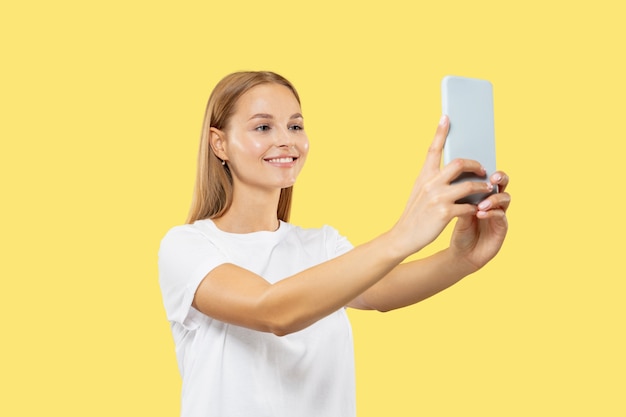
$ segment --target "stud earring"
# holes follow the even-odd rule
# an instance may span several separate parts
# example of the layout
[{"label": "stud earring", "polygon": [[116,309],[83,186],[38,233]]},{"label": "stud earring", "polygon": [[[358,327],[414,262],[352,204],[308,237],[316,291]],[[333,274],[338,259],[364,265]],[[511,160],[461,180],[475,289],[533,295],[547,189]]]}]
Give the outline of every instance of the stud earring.
[{"label": "stud earring", "polygon": [[226,161],[224,160],[221,161],[222,166],[225,166],[226,165]]}]

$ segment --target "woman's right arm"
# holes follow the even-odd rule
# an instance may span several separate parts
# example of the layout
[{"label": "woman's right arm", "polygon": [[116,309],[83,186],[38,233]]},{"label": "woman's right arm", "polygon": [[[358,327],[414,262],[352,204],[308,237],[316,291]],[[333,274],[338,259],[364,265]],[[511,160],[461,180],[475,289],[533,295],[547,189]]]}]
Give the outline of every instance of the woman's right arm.
[{"label": "woman's right arm", "polygon": [[391,230],[343,255],[313,267],[273,284],[269,283],[260,276],[232,264],[222,264],[207,274],[198,287],[194,297],[193,306],[206,315],[225,322],[278,335],[284,335],[301,330],[346,305],[381,279],[408,256],[420,250],[434,240],[452,219],[458,216],[475,213],[475,206],[468,204],[454,204],[457,200],[467,195],[487,191],[488,184],[472,182],[451,185],[451,181],[463,172],[472,172],[482,175],[485,170],[474,160],[457,160],[440,170],[441,153],[448,129],[448,120],[444,117],[439,125],[422,170],[415,184],[404,212]]},{"label": "woman's right arm", "polygon": [[256,274],[232,264],[222,264],[211,271],[200,284],[196,292],[193,304],[195,308],[209,316],[225,322],[261,331],[270,332],[280,336],[300,330],[346,305],[354,298],[379,280],[404,258],[400,255],[393,252],[389,235],[383,235],[343,255],[313,267],[273,284]]}]

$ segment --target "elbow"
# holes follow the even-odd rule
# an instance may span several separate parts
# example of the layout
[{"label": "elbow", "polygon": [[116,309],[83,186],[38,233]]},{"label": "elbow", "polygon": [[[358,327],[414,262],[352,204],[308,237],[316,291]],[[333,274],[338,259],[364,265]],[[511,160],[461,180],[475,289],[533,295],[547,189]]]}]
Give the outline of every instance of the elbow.
[{"label": "elbow", "polygon": [[390,300],[385,302],[379,302],[372,305],[372,309],[378,312],[386,313],[400,309],[408,306],[414,303],[406,303],[398,302],[398,300]]},{"label": "elbow", "polygon": [[275,335],[281,337],[294,333],[303,329],[313,323],[308,323],[305,318],[300,315],[297,311],[291,311],[283,306],[275,305],[272,303],[264,304],[262,302],[257,311],[257,318],[261,319],[261,330]]},{"label": "elbow", "polygon": [[306,326],[299,323],[299,322],[284,315],[282,316],[274,317],[266,322],[266,331],[275,335],[279,337],[283,337],[301,330],[305,328]]},{"label": "elbow", "polygon": [[372,305],[371,304],[371,309],[377,311],[377,312],[386,313],[397,309],[398,307],[392,304],[379,302]]},{"label": "elbow", "polygon": [[275,290],[267,292],[264,296],[259,298],[255,310],[255,316],[262,321],[262,326],[265,331],[281,337],[303,330],[318,321],[322,316],[316,308],[301,297],[285,297],[284,293]]},{"label": "elbow", "polygon": [[278,337],[283,337],[292,333],[294,333],[286,329],[279,328],[275,328],[271,330],[271,332],[272,334]]},{"label": "elbow", "polygon": [[386,303],[385,300],[375,296],[375,294],[367,293],[363,293],[358,297],[351,302],[349,306],[362,310],[367,310],[376,311],[384,313],[391,311],[396,309],[397,307],[389,303]]}]

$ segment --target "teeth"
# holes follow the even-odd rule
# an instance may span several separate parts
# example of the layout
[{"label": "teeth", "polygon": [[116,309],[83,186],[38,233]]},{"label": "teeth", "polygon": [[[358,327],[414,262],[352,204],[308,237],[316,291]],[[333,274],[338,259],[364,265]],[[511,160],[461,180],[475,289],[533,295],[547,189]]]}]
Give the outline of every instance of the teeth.
[{"label": "teeth", "polygon": [[294,158],[292,157],[284,157],[282,158],[277,158],[269,159],[268,162],[273,163],[284,163],[293,162]]}]

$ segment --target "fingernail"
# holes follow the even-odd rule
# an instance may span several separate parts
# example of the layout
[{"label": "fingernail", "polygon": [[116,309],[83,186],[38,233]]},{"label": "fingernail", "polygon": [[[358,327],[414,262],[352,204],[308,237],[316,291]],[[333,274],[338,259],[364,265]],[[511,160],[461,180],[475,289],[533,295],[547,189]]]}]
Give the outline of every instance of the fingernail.
[{"label": "fingernail", "polygon": [[446,115],[442,115],[439,122],[439,125],[444,125],[446,122],[447,117]]},{"label": "fingernail", "polygon": [[500,182],[502,180],[502,176],[501,174],[497,174],[494,176],[494,180],[497,182]]},{"label": "fingernail", "polygon": [[480,210],[484,210],[490,207],[491,204],[490,201],[486,200],[484,201],[482,201],[478,206],[478,207]]}]

